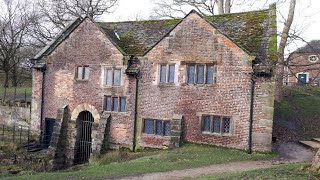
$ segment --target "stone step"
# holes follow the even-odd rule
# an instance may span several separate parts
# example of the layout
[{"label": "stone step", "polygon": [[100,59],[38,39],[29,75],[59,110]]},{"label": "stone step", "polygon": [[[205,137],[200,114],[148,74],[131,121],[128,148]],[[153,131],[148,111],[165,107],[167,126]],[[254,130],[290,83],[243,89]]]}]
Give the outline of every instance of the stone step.
[{"label": "stone step", "polygon": [[320,142],[310,141],[299,141],[301,144],[313,149],[319,149],[320,147]]},{"label": "stone step", "polygon": [[311,140],[319,143],[320,143],[320,138],[314,138]]}]

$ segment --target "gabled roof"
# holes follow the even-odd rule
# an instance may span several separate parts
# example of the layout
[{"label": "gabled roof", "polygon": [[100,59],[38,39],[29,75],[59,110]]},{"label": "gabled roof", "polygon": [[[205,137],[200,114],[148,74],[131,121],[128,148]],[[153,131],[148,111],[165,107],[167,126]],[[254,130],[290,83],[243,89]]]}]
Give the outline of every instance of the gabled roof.
[{"label": "gabled roof", "polygon": [[302,47],[297,49],[295,52],[302,53],[320,53],[320,40],[313,40],[309,42],[304,46]]},{"label": "gabled roof", "polygon": [[[276,32],[275,9],[275,5],[271,5],[269,9],[264,10],[220,15],[203,17],[199,15],[203,18],[215,28],[227,37],[243,50],[249,54],[257,57],[253,62],[257,64],[262,64],[266,59],[270,59],[270,52],[276,51]],[[132,21],[120,22],[96,22],[101,31],[102,30],[123,55],[143,55],[152,48],[175,28],[183,19],[167,19],[163,20]],[[77,26],[83,22],[84,19],[77,19],[72,23],[50,43],[34,57],[38,59],[45,55],[49,55]],[[185,18],[192,13],[197,13],[193,9]]]},{"label": "gabled roof", "polygon": [[[266,56],[266,48],[269,40],[268,33],[270,20],[269,9],[264,10],[238,13],[203,17],[205,20],[210,23],[222,33],[232,40],[236,44],[251,55]],[[96,22],[126,54],[142,55],[156,44],[176,26],[182,19],[167,19],[163,20],[132,21],[120,22]]]}]

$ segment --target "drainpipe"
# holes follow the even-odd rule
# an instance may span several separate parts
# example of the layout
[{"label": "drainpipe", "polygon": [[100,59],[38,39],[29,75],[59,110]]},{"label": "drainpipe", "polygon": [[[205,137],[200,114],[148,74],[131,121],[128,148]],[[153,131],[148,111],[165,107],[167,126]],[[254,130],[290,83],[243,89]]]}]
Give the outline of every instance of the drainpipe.
[{"label": "drainpipe", "polygon": [[256,81],[254,75],[254,73],[252,73],[251,82],[251,92],[250,109],[250,116],[249,133],[248,150],[248,154],[251,154],[252,152],[252,137],[253,121],[254,104],[255,85]]},{"label": "drainpipe", "polygon": [[137,134],[137,126],[138,110],[138,96],[139,80],[138,75],[136,75],[135,78],[136,78],[136,82],[135,97],[135,108],[134,123],[134,127],[133,142],[133,152],[136,152],[136,146],[137,136],[136,138]]},{"label": "drainpipe", "polygon": [[41,67],[42,75],[43,75],[42,82],[42,88],[41,101],[40,116],[40,142],[42,142],[43,138],[43,110],[44,106],[43,108],[44,104],[44,91],[45,87],[44,89],[45,83],[45,70],[46,70],[44,66],[42,69]]}]

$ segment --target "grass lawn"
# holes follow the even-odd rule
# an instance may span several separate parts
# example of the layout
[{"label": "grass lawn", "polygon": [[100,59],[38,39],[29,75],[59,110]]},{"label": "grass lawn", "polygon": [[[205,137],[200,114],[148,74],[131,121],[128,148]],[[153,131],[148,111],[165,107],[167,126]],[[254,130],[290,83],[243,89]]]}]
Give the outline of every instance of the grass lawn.
[{"label": "grass lawn", "polygon": [[283,100],[275,103],[275,123],[283,127],[283,123],[281,124],[278,123],[279,120],[286,121],[286,124],[292,124],[291,127],[298,135],[298,140],[309,140],[312,138],[320,137],[320,131],[316,127],[320,127],[320,87],[286,87]]},{"label": "grass lawn", "polygon": [[47,179],[45,180],[54,179],[100,179],[125,176],[143,174],[141,173],[157,172],[190,168],[222,163],[238,161],[269,159],[277,155],[270,153],[255,153],[250,155],[243,151],[223,148],[207,145],[198,145],[189,143],[185,143],[182,147],[171,150],[152,151],[148,153],[143,152],[137,154],[139,158],[127,161],[114,162],[110,164],[104,165],[94,162],[86,166],[80,167],[80,170],[74,171],[64,171],[49,173],[34,173],[30,175],[6,177],[8,179]]},{"label": "grass lawn", "polygon": [[307,164],[300,163],[298,164],[289,164],[281,165],[274,167],[266,169],[262,169],[256,170],[237,173],[218,174],[196,178],[198,180],[237,180],[241,179],[246,180],[254,180],[258,179],[273,180],[273,179],[278,180],[315,180],[320,179],[320,174],[318,173],[314,173],[303,171],[302,168]]},{"label": "grass lawn", "polygon": [[[32,91],[32,87],[16,87],[16,100],[20,100],[25,98],[25,94],[26,96],[27,100],[31,100]],[[15,99],[14,98],[14,93],[15,89],[14,87],[10,87],[6,89],[6,97],[4,98],[11,100]],[[0,87],[0,99],[3,99],[4,97],[5,88],[4,87]]]}]

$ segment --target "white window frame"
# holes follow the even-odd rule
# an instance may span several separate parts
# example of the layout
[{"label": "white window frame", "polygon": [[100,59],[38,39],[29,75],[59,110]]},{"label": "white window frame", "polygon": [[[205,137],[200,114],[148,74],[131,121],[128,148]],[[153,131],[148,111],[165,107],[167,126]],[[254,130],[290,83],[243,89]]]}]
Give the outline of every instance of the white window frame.
[{"label": "white window frame", "polygon": [[299,83],[298,75],[302,74],[306,74],[306,83],[309,83],[309,73],[307,72],[298,72],[300,73],[296,73],[296,82]]},{"label": "white window frame", "polygon": [[[311,63],[316,63],[319,59],[320,58],[316,55],[310,55],[309,54],[308,59]],[[316,60],[315,61],[311,61],[312,56],[313,57],[316,57]]]}]

